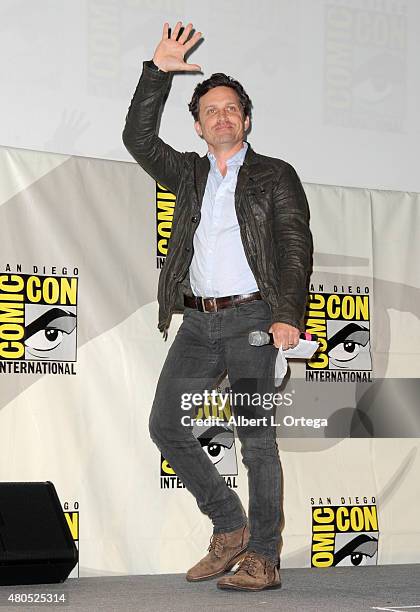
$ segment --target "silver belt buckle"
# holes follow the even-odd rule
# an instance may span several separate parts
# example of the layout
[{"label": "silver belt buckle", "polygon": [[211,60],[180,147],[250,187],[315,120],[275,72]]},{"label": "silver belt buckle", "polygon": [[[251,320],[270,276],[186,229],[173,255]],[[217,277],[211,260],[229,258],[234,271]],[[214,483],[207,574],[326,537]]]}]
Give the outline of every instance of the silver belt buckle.
[{"label": "silver belt buckle", "polygon": [[204,300],[207,299],[207,300],[210,299],[213,303],[215,313],[216,312],[218,311],[217,306],[216,299],[215,297],[211,298],[208,298],[200,297],[203,310],[203,312],[211,312],[206,310]]}]

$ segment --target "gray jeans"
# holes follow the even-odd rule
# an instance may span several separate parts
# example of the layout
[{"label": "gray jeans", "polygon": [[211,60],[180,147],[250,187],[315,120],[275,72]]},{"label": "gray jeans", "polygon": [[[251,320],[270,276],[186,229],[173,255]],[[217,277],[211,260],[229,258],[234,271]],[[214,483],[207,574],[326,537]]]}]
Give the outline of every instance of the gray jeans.
[{"label": "gray jeans", "polygon": [[[247,392],[251,398],[259,397],[253,394],[274,393],[274,369],[277,350],[273,345],[254,347],[248,344],[248,332],[258,330],[268,331],[271,320],[270,306],[261,299],[213,313],[205,313],[185,307],[182,323],[170,348],[159,378],[149,422],[150,436],[185,486],[194,496],[201,511],[213,521],[213,533],[229,532],[237,529],[247,522],[246,514],[238,496],[227,484],[192,432],[192,426],[181,424],[182,415],[191,414],[181,408],[181,396],[185,393],[202,393],[215,387],[227,371],[232,395]],[[277,563],[279,553],[281,510],[281,467],[276,439],[276,427],[259,424],[255,426],[237,426],[236,431],[241,443],[242,460],[248,471],[250,540],[248,549],[264,555]],[[257,418],[266,416],[268,423],[276,408],[268,410],[243,401],[231,406],[236,419],[240,415]]]}]

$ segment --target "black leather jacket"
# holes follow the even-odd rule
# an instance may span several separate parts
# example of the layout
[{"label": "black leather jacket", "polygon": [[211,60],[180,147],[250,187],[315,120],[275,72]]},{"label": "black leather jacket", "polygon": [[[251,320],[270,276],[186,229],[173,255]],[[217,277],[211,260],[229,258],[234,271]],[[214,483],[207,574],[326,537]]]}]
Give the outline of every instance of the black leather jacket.
[{"label": "black leather jacket", "polygon": [[[284,322],[302,330],[312,259],[312,238],[309,226],[309,211],[306,196],[298,176],[292,166],[283,160],[260,155],[249,146],[242,166],[239,171],[235,195],[235,207],[245,254],[263,298],[271,306],[272,322]],[[158,137],[159,118],[174,74],[155,70],[151,62],[144,62],[142,74],[128,110],[123,136],[124,145],[142,168],[177,196],[167,257],[160,274],[158,289],[159,315],[158,327],[166,339],[172,312],[183,312],[183,294],[193,295],[189,280],[189,268],[193,255],[193,237],[200,221],[200,211],[210,165],[207,156],[200,157],[196,152],[179,153]]]}]

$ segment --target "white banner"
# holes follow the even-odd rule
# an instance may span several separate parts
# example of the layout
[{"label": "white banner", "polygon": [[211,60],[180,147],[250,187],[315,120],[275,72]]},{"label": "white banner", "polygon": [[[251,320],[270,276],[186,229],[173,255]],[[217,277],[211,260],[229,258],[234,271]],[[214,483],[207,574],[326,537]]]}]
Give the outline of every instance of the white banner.
[{"label": "white banner", "polygon": [[[166,344],[157,329],[157,282],[170,230],[174,197],[165,193],[135,164],[2,148],[0,152],[0,478],[4,481],[51,480],[55,485],[80,552],[79,575],[91,575],[184,572],[204,554],[213,528],[149,438],[148,420],[157,380],[169,347],[183,318],[174,314]],[[420,229],[418,194],[306,184],[315,248],[307,327],[323,338],[321,350],[310,363],[293,364],[291,382],[306,390],[308,417],[328,416],[328,428],[302,427],[286,420],[278,442],[285,480],[282,567],[298,567],[419,562],[420,536],[418,521],[419,478],[418,399],[412,403],[405,381],[418,377],[420,332],[419,245],[416,237]],[[228,462],[215,457],[219,470],[247,507],[247,478],[240,460],[239,442],[235,440]],[[380,396],[382,378],[402,385],[402,395]],[[320,405],[318,388],[336,398],[333,410]]]}]

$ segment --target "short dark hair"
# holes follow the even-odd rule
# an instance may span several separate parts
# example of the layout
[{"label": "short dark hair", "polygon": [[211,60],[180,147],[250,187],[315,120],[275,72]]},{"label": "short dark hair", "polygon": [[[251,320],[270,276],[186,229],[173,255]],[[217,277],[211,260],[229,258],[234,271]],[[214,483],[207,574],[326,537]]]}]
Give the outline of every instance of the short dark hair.
[{"label": "short dark hair", "polygon": [[241,83],[229,76],[223,73],[213,73],[211,77],[198,84],[195,88],[193,95],[188,107],[196,122],[199,118],[199,101],[202,96],[215,87],[224,86],[232,88],[237,94],[245,116],[251,117],[252,102]]}]

